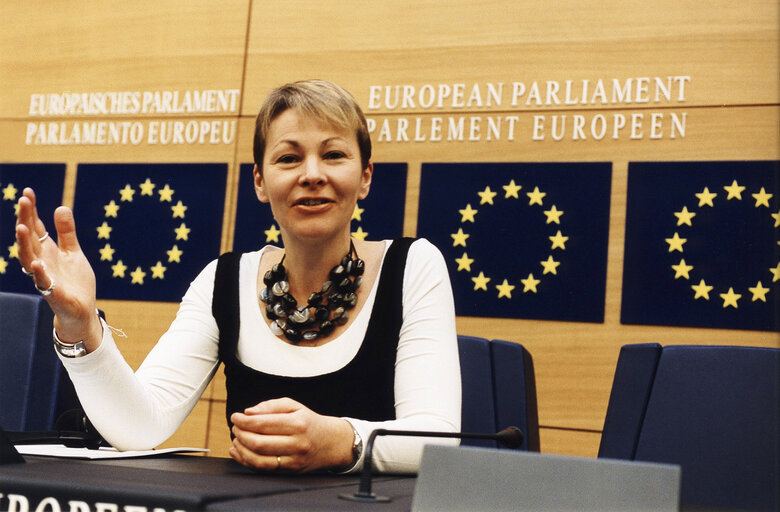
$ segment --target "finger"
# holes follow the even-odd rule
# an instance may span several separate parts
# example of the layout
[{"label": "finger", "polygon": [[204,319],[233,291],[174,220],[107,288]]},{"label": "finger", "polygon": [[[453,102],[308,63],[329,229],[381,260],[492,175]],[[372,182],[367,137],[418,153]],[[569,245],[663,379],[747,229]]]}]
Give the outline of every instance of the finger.
[{"label": "finger", "polygon": [[249,408],[245,409],[244,413],[248,415],[257,414],[282,413],[291,413],[306,407],[302,405],[302,404],[288,397],[282,397],[284,398],[273,399],[258,403],[258,404]]},{"label": "finger", "polygon": [[235,413],[230,417],[233,424],[239,428],[248,431],[260,434],[271,435],[292,435],[300,433],[305,430],[305,424],[302,419],[289,413],[275,413],[246,415],[239,413]]},{"label": "finger", "polygon": [[34,238],[31,234],[30,228],[24,224],[17,224],[15,233],[18,247],[18,257],[21,265],[25,272],[27,273],[31,272],[31,264],[37,257],[33,248],[33,244],[32,239]]},{"label": "finger", "polygon": [[55,226],[57,233],[57,239],[60,249],[64,251],[81,251],[80,246],[76,235],[75,222],[72,211],[69,207],[61,206],[55,210],[54,215]]},{"label": "finger", "polygon": [[37,200],[33,189],[28,187],[23,190],[22,196],[19,202],[21,211],[22,198],[26,199],[24,212],[25,214],[24,222],[38,238],[43,237],[46,233],[45,225],[38,215],[37,206]]},{"label": "finger", "polygon": [[234,424],[231,428],[231,432],[235,439],[239,439],[246,444],[259,449],[264,452],[273,452],[283,450],[287,453],[290,453],[291,446],[295,443],[294,434],[289,434],[278,431],[272,432],[259,432],[252,428],[246,429]]},{"label": "finger", "polygon": [[243,445],[241,442],[235,442],[230,452],[233,457],[239,462],[245,466],[261,471],[274,471],[295,470],[295,459],[285,455],[279,454],[272,454],[256,453],[249,447]]},{"label": "finger", "polygon": [[38,213],[37,206],[37,199],[33,189],[26,187],[23,192],[23,194],[30,199],[33,207],[32,212],[33,216],[34,228],[34,232],[39,239],[46,234],[46,230],[45,226]]},{"label": "finger", "polygon": [[33,273],[32,277],[36,287],[40,293],[46,297],[50,296],[55,291],[55,282],[53,276],[49,275],[45,266],[41,260],[35,260],[31,263],[29,271]]}]

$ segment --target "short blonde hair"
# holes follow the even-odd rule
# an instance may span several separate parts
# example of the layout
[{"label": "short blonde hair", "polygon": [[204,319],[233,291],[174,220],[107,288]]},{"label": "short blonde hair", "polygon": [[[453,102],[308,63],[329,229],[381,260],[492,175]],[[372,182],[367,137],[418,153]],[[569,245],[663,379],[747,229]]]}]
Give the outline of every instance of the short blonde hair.
[{"label": "short blonde hair", "polygon": [[355,132],[360,151],[362,168],[367,168],[371,155],[371,142],[365,117],[358,103],[350,93],[341,87],[331,82],[323,80],[305,80],[286,84],[272,91],[260,109],[256,121],[253,149],[253,155],[255,163],[262,173],[262,164],[269,128],[274,119],[288,109],[292,109],[301,115],[312,117],[323,123]]}]

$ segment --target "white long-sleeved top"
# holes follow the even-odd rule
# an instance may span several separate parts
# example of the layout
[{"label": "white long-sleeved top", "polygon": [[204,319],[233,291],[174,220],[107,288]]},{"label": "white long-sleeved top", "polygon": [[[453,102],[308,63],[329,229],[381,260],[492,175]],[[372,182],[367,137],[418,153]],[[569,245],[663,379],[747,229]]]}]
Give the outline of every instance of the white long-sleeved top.
[{"label": "white long-sleeved top", "polygon": [[[121,356],[109,328],[104,327],[102,343],[97,350],[80,358],[60,357],[71,378],[90,421],[111,445],[121,450],[153,448],[172,435],[192,410],[217,369],[219,331],[211,310],[216,263],[215,259],[196,277],[183,298],[175,319],[135,373]],[[450,431],[460,430],[461,400],[460,368],[456,337],[453,297],[445,262],[440,252],[425,239],[412,243],[407,257],[403,286],[402,324],[396,355],[394,386],[396,419],[378,423],[347,417],[365,441],[375,428]],[[324,345],[313,347],[291,345],[275,336],[266,323],[258,300],[257,277],[261,257],[268,247],[242,255],[239,272],[240,329],[237,356],[246,366],[265,373],[297,377],[315,376],[341,369],[355,356],[365,336],[379,282],[377,278],[363,307],[345,331]],[[424,445],[433,442],[453,444],[453,440],[388,436],[375,439],[373,465],[383,472],[416,472]],[[392,242],[385,241],[385,253]],[[362,467],[361,459],[354,469]]]}]

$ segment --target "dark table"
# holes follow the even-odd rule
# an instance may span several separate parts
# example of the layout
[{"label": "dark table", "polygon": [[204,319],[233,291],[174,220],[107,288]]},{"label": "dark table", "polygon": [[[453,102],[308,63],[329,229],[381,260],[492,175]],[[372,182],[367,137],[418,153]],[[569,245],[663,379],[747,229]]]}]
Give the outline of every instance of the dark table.
[{"label": "dark table", "polygon": [[[97,510],[100,503],[107,504],[103,509],[133,512],[303,510],[383,510],[389,512],[410,510],[415,478],[399,476],[377,476],[373,486],[374,492],[394,498],[390,504],[362,504],[338,499],[339,495],[357,492],[359,477],[324,473],[300,475],[254,473],[230,459],[196,456],[170,455],[162,457],[134,459],[94,460],[58,459],[42,457],[27,457],[28,463],[0,465],[0,512],[11,509],[35,511],[39,506],[43,510]],[[78,508],[70,502],[78,502]]]}]

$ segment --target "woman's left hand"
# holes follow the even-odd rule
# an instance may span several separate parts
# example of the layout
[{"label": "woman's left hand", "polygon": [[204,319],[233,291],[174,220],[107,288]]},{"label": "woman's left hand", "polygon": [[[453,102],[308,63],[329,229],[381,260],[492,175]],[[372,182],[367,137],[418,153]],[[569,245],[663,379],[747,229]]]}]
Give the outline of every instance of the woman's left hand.
[{"label": "woman's left hand", "polygon": [[232,414],[234,440],[229,452],[231,457],[243,465],[258,470],[269,471],[306,472],[322,468],[347,468],[352,462],[352,449],[354,434],[351,424],[342,418],[319,415],[291,398],[281,398],[262,402],[240,413]]}]

